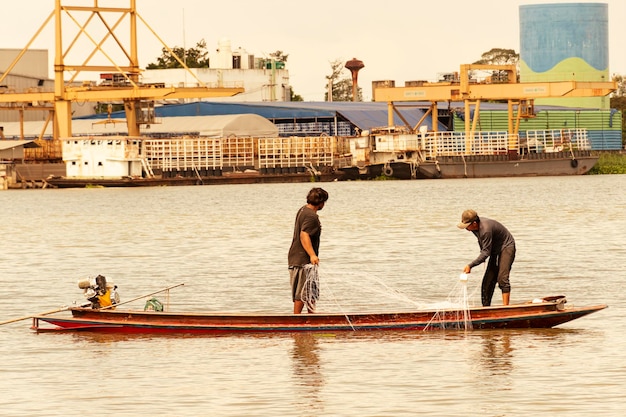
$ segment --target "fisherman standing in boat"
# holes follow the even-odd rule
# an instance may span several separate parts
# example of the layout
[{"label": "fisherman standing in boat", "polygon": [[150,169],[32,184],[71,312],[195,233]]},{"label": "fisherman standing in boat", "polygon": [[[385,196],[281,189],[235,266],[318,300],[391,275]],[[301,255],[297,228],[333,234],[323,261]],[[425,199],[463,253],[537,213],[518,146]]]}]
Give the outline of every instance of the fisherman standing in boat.
[{"label": "fisherman standing in boat", "polygon": [[321,188],[312,188],[307,195],[307,204],[300,208],[296,216],[292,243],[288,253],[288,261],[293,302],[294,306],[293,314],[300,314],[306,304],[308,313],[315,313],[315,304],[319,296],[319,285],[317,281],[317,270],[321,230],[321,224],[317,212],[323,208],[328,198],[328,193]]},{"label": "fisherman standing in boat", "polygon": [[482,306],[490,306],[496,283],[498,284],[502,292],[503,305],[508,305],[510,301],[510,294],[511,288],[509,280],[510,271],[515,258],[516,250],[514,238],[505,226],[495,220],[479,217],[475,210],[464,210],[461,221],[457,227],[470,231],[477,237],[481,252],[477,258],[464,267],[464,273],[470,273],[472,268],[485,262],[488,257],[490,259],[483,277],[481,292]]}]

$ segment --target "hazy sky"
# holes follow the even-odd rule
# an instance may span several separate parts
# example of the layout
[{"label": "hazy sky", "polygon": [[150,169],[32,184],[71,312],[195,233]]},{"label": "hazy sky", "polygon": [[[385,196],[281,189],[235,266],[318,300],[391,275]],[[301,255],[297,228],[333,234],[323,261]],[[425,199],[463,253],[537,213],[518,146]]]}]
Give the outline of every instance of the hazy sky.
[{"label": "hazy sky", "polygon": [[[273,0],[175,0],[136,0],[138,13],[169,46],[192,47],[203,38],[210,50],[216,49],[221,38],[230,39],[233,49],[240,47],[260,58],[279,49],[289,55],[287,65],[294,91],[308,101],[323,101],[327,76],[331,73],[330,63],[337,60],[346,61],[354,57],[363,61],[366,67],[358,74],[365,101],[371,100],[371,82],[375,80],[395,80],[397,86],[403,86],[406,80],[436,80],[438,73],[458,71],[460,65],[477,61],[483,53],[495,47],[519,50],[519,5],[577,2],[576,1],[502,0],[457,0],[435,1],[411,0],[360,1],[352,0],[319,0],[312,2]],[[24,48],[54,8],[54,0],[2,1],[3,22],[0,28],[3,48]],[[586,3],[605,3],[609,5],[609,70],[611,74],[626,74],[626,0],[590,0]],[[143,67],[161,55],[162,43],[139,22],[139,63]],[[54,35],[51,22],[33,44],[31,48],[48,49],[51,67],[54,59]],[[100,0],[100,6],[117,5],[128,6],[129,0]],[[91,0],[62,0],[62,4],[93,4]]]}]

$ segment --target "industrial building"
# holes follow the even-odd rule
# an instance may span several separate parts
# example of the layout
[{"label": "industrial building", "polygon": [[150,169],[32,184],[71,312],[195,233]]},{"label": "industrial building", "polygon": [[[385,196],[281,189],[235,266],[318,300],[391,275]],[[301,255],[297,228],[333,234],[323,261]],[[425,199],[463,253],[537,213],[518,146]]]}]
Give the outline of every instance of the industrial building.
[{"label": "industrial building", "polygon": [[[340,137],[349,137],[359,135],[365,131],[386,126],[388,113],[386,103],[362,102],[291,102],[273,103],[199,102],[167,105],[155,107],[155,123],[141,132],[143,136],[155,138],[186,135],[204,136],[201,116],[253,114],[263,117],[276,125],[278,136],[315,136],[324,135]],[[519,126],[521,135],[527,130],[586,129],[593,150],[622,150],[621,112],[612,109],[572,108],[557,106],[534,106],[535,117],[523,119]],[[107,123],[108,115],[103,114],[75,119],[73,123],[73,135],[121,135],[128,134],[123,112],[111,113],[111,120]],[[477,130],[482,131],[506,131],[508,120],[507,105],[503,103],[485,103],[481,106]],[[462,102],[439,103],[439,130],[463,132],[465,125]],[[37,139],[43,131],[45,138],[52,138],[52,128],[48,125],[44,131],[44,121],[24,123],[24,139]],[[414,106],[402,109],[401,114],[411,125],[416,125],[426,112],[430,103],[416,102]],[[20,123],[4,123],[4,134],[6,138],[20,139]],[[432,120],[427,116],[423,123],[431,127]],[[395,122],[400,126],[403,122],[396,116]],[[192,125],[189,121],[190,117],[198,117]]]},{"label": "industrial building", "polygon": [[[312,136],[323,135],[346,137],[355,136],[372,129],[387,126],[387,107],[386,103],[360,102],[305,102],[259,103],[196,102],[187,104],[160,106],[155,109],[157,120],[172,117],[180,117],[254,113],[276,124],[280,136]],[[612,109],[578,108],[545,105],[534,107],[534,117],[524,119],[519,126],[521,135],[527,130],[586,129],[593,150],[622,150],[621,112]],[[477,129],[481,131],[507,131],[508,116],[506,103],[484,103],[481,107]],[[439,104],[439,131],[464,131],[463,102],[451,102]],[[402,108],[401,113],[408,123],[414,126],[426,113],[430,103],[424,102],[415,102],[413,107]],[[433,126],[428,115],[422,124]],[[400,126],[403,122],[396,115],[395,123]],[[123,117],[123,112],[111,115],[115,117]],[[107,115],[99,115],[98,119],[103,120]],[[150,130],[145,130],[146,135],[151,136]]]},{"label": "industrial building", "polygon": [[232,97],[215,98],[216,101],[259,102],[289,101],[291,96],[291,89],[288,70],[285,63],[279,59],[271,57],[256,57],[240,47],[233,49],[230,40],[224,38],[219,40],[217,49],[209,55],[209,68],[202,68],[146,69],[141,73],[141,82],[148,85],[179,86],[198,86],[200,82],[206,85],[216,87],[233,87],[242,88],[246,91]]},{"label": "industrial building", "polygon": [[[608,108],[607,101],[615,83],[608,82],[608,48],[606,36],[606,10],[568,4],[557,10],[521,6],[520,13],[522,46],[519,77],[517,65],[461,65],[460,77],[440,83],[410,82],[396,89],[393,79],[375,87],[373,102],[290,102],[289,74],[279,57],[258,59],[241,48],[233,49],[227,39],[220,40],[217,50],[210,55],[207,68],[142,70],[133,59],[120,73],[101,73],[101,82],[78,85],[62,85],[60,65],[55,65],[55,81],[48,87],[44,78],[37,79],[39,91],[4,95],[5,108],[16,102],[34,107],[44,101],[50,111],[46,118],[29,120],[20,116],[21,123],[2,122],[5,138],[37,139],[45,149],[45,142],[63,142],[63,158],[70,176],[108,176],[107,161],[129,154],[114,172],[115,176],[152,177],[154,168],[180,175],[212,176],[226,167],[238,170],[300,169],[308,163],[313,171],[322,167],[345,167],[336,161],[345,155],[352,158],[349,167],[374,167],[370,173],[408,170],[414,179],[419,165],[439,167],[439,156],[460,157],[464,165],[468,156],[498,156],[513,162],[530,152],[528,137],[542,131],[547,135],[541,150],[563,148],[545,145],[557,139],[567,143],[570,155],[557,155],[570,168],[579,166],[574,151],[611,150],[622,149],[621,113]],[[273,138],[251,135],[240,130],[225,134],[226,129],[213,129],[216,118],[228,115],[254,115],[272,127]],[[582,33],[562,22],[552,28],[537,26],[541,13],[554,14],[560,12],[581,25]],[[124,111],[81,115],[73,110],[80,103],[123,104]],[[506,77],[477,82],[470,74],[473,69],[506,73]],[[50,87],[63,91],[62,97],[51,96]],[[353,67],[353,91],[356,87],[356,70],[364,65]],[[572,131],[585,140],[571,142]],[[57,50],[55,62],[63,59],[63,49]],[[552,47],[549,58],[543,55],[548,44]],[[81,70],[89,71],[101,67],[83,66]],[[442,139],[448,148],[443,154]],[[589,45],[598,51],[589,53]],[[571,76],[562,74],[573,69]]]}]

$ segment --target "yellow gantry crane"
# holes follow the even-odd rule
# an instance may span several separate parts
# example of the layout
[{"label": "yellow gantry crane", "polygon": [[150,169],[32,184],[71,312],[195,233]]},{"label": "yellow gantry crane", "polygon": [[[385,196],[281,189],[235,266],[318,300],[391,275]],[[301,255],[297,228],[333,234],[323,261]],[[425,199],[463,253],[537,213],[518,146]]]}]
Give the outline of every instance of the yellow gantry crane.
[{"label": "yellow gantry crane", "polygon": [[[105,7],[99,5],[107,1],[93,0],[92,6],[85,6],[85,0],[75,0],[73,6],[69,1],[55,0],[55,7],[36,33],[11,64],[0,77],[0,85],[48,24],[54,19],[55,36],[54,91],[40,91],[8,92],[0,95],[0,106],[18,109],[23,108],[26,103],[38,103],[33,108],[50,110],[47,122],[53,121],[54,139],[72,136],[71,123],[71,105],[73,101],[87,102],[112,101],[123,102],[126,116],[129,136],[140,136],[140,125],[150,123],[146,118],[142,117],[141,104],[157,100],[193,98],[205,98],[231,96],[243,92],[243,88],[208,87],[191,72],[199,87],[166,87],[162,85],[144,85],[139,81],[141,71],[138,60],[137,31],[137,21],[141,22],[179,62],[183,68],[189,70],[185,63],[175,54],[137,12],[135,0],[129,0],[129,7]],[[82,72],[107,72],[114,73],[124,81],[114,85],[92,85],[88,83],[76,85],[76,77]],[[81,63],[66,62],[71,51],[77,48],[78,42],[85,40],[94,46],[91,52],[87,54]],[[103,45],[112,40],[127,61],[126,65],[118,65]],[[63,37],[63,23],[74,23],[78,29],[74,38],[65,44]],[[90,31],[90,24],[97,23],[99,28],[105,28],[104,33],[99,40]],[[123,23],[128,25],[128,38],[125,43],[116,32]],[[104,65],[89,64],[96,55],[104,57],[108,64]],[[67,73],[73,74],[69,80],[64,79]]]},{"label": "yellow gantry crane", "polygon": [[[432,118],[432,131],[438,131],[437,102],[464,101],[465,130],[470,138],[476,129],[481,101],[507,100],[508,106],[508,129],[510,134],[517,134],[521,117],[532,117],[534,99],[556,97],[593,97],[606,96],[617,89],[617,82],[588,82],[570,81],[519,83],[515,65],[493,65],[465,64],[460,66],[459,80],[455,82],[425,83],[421,86],[401,87],[382,87],[375,90],[375,102],[388,102],[388,126],[394,126],[394,113],[398,115],[412,132],[414,133],[429,113]],[[416,126],[410,126],[397,109],[401,102],[431,102],[429,110]],[[473,70],[490,70],[505,74],[504,82],[471,82],[470,75]],[[475,105],[474,118],[471,117],[471,105]]]}]

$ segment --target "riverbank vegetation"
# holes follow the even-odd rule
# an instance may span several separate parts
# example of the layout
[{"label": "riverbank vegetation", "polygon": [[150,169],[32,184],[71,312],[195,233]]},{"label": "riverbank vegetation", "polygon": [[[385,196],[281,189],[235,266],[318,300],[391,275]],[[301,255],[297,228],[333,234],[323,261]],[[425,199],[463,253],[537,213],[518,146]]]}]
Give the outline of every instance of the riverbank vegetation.
[{"label": "riverbank vegetation", "polygon": [[600,154],[600,158],[596,164],[589,172],[589,174],[626,174],[626,154],[622,152],[604,152]]}]

